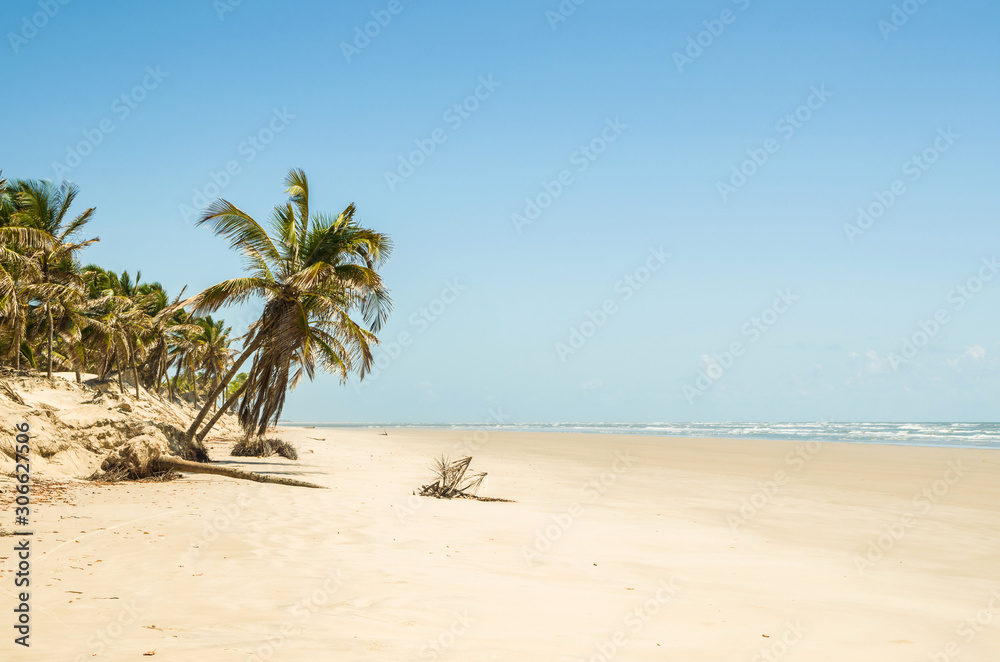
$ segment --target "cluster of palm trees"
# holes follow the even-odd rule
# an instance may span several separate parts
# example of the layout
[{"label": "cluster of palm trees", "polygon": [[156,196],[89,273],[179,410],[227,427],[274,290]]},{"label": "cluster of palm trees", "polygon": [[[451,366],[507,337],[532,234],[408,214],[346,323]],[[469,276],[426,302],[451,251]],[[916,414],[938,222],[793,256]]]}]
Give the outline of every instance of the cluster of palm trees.
[{"label": "cluster of palm trees", "polygon": [[115,273],[93,264],[81,265],[79,253],[99,239],[80,239],[96,210],[91,207],[76,215],[70,210],[79,193],[75,185],[26,180],[10,181],[0,179],[0,365],[17,369],[43,369],[51,379],[53,371],[74,371],[79,382],[83,373],[95,373],[102,381],[114,373],[124,391],[123,375],[131,377],[138,398],[141,387],[197,401],[199,387],[204,391],[218,383],[231,361],[229,330],[221,320],[195,319],[174,301],[172,305],[160,283],[141,283],[141,274]]},{"label": "cluster of palm trees", "polygon": [[[356,370],[362,379],[370,369],[376,334],[391,310],[391,299],[378,271],[392,250],[389,237],[358,225],[353,203],[337,216],[311,213],[307,178],[301,170],[291,170],[285,178],[287,202],[274,208],[267,230],[249,215],[224,199],[211,204],[200,220],[244,256],[248,274],[212,286],[185,301],[182,293],[172,301],[159,283],[141,283],[141,274],[117,273],[80,262],[80,253],[98,238],[81,239],[94,215],[94,207],[73,216],[70,211],[79,189],[71,183],[0,179],[0,366],[42,371],[51,378],[53,370],[93,373],[104,381],[114,375],[124,392],[124,378],[130,378],[140,398],[140,387],[202,406],[187,436],[201,440],[222,414],[234,407],[248,439],[262,434],[280,417],[286,394],[304,375],[312,379],[317,366],[338,375],[343,383]],[[255,299],[264,301],[261,315],[242,338],[234,339],[225,323],[210,316],[222,307]],[[238,353],[230,345],[239,339],[243,345]],[[351,318],[360,312],[362,323]]]}]

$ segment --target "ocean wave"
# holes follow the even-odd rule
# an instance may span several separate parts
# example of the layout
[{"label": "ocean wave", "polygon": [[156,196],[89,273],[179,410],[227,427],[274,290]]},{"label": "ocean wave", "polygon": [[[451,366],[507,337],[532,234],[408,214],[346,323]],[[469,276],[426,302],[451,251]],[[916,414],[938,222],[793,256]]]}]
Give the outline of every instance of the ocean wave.
[{"label": "ocean wave", "polygon": [[341,424],[327,423],[288,423],[284,424],[337,428],[374,428],[403,427],[469,429],[505,429],[510,430],[696,437],[750,438],[801,441],[833,441],[861,443],[953,447],[1000,448],[1000,423],[947,423],[915,422],[899,423],[848,422],[776,422],[770,423],[746,421],[717,423],[681,422],[617,423],[612,422],[592,423],[563,421],[546,423],[471,424],[455,423],[386,424],[374,423]]}]

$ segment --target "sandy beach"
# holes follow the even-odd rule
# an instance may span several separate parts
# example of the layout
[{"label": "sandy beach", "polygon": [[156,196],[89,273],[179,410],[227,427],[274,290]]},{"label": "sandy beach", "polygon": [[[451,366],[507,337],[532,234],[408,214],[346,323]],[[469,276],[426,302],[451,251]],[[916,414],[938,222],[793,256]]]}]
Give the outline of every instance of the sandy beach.
[{"label": "sandy beach", "polygon": [[[1000,457],[990,451],[845,444],[428,429],[350,430],[283,428],[280,436],[298,446],[301,460],[230,458],[223,441],[208,445],[214,459],[235,466],[317,482],[328,491],[259,484],[212,476],[188,476],[173,482],[96,484],[66,478],[50,484],[39,478],[33,546],[32,648],[16,651],[15,660],[135,660],[152,651],[159,660],[771,660],[990,660],[1000,652],[1000,628],[994,620],[1000,605]],[[516,503],[423,499],[410,493],[431,478],[430,461],[439,454],[474,455],[473,469],[490,473],[483,495],[511,499]],[[10,595],[14,537],[2,539],[3,590]],[[2,477],[5,510],[11,507],[11,478]],[[15,648],[7,635],[0,644],[5,659]]]},{"label": "sandy beach", "polygon": [[0,662],[1000,662],[1000,263],[997,186],[1000,1],[693,2],[550,0],[454,3],[201,0],[187,3],[7,0],[0,8],[9,88],[0,175]]}]

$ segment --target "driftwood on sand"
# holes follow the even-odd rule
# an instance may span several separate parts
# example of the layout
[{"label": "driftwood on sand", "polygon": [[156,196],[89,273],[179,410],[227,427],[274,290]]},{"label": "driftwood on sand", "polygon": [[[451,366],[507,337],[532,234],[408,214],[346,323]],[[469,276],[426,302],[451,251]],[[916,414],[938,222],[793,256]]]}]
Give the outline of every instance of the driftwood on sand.
[{"label": "driftwood on sand", "polygon": [[215,465],[208,463],[193,462],[170,456],[161,456],[152,463],[153,471],[164,471],[173,470],[181,472],[210,474],[265,483],[269,483],[309,488],[326,489],[324,486],[294,479],[270,476],[263,474]]},{"label": "driftwood on sand", "polygon": [[[192,458],[192,449],[183,447],[185,437],[184,433],[165,435],[163,431],[148,426],[140,435],[128,440],[125,444],[117,447],[104,460],[101,466],[102,472],[128,476],[133,479],[145,478],[171,470],[193,473],[209,474],[259,482],[311,488],[325,489],[323,486],[290,478],[278,477],[181,458],[181,454]],[[193,459],[205,459],[199,457]]]}]

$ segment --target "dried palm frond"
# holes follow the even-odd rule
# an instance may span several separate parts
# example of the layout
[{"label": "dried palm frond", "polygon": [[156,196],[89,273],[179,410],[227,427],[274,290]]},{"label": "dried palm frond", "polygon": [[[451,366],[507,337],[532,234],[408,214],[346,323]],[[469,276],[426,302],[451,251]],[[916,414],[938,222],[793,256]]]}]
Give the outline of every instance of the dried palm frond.
[{"label": "dried palm frond", "polygon": [[231,456],[242,457],[268,457],[273,454],[277,454],[290,460],[298,460],[298,453],[292,444],[278,439],[254,437],[249,439],[244,437],[231,450]]},{"label": "dried palm frond", "polygon": [[471,455],[452,462],[443,455],[439,458],[435,459],[432,468],[438,479],[420,488],[418,495],[444,499],[459,498],[465,498],[490,501],[508,501],[504,499],[485,498],[477,496],[477,492],[487,475],[485,472],[468,472],[472,459]]}]

